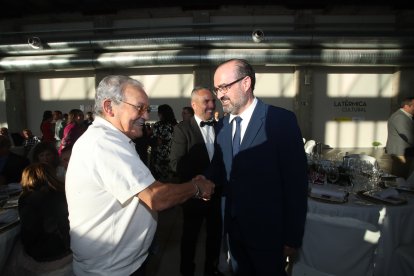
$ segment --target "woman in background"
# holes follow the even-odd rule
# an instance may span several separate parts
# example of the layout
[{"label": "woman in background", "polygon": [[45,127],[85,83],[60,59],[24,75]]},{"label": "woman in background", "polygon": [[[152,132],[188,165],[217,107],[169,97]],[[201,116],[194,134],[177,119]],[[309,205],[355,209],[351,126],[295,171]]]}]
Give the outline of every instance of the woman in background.
[{"label": "woman in background", "polygon": [[7,273],[11,275],[71,275],[72,253],[70,249],[70,242],[68,212],[64,184],[57,177],[52,167],[44,163],[34,163],[25,168],[22,174],[22,192],[18,202],[18,210],[20,218],[20,240],[14,249]]},{"label": "woman in background", "polygon": [[173,110],[169,105],[163,104],[158,107],[158,111],[159,121],[156,122],[152,128],[152,135],[151,139],[152,141],[151,150],[150,165],[150,169],[153,175],[157,180],[162,181],[171,181],[172,176],[172,172],[170,166],[170,161],[169,157],[171,145],[171,143],[174,127],[177,123]]},{"label": "woman in background", "polygon": [[52,144],[44,142],[40,142],[33,147],[30,154],[29,155],[29,159],[30,157],[32,163],[45,163],[49,165],[53,168],[56,169],[58,166],[60,162],[59,157],[59,155],[54,144]]},{"label": "woman in background", "polygon": [[83,134],[84,130],[83,126],[84,118],[84,112],[79,109],[73,109],[69,112],[68,119],[68,120],[64,130],[63,136],[59,150],[59,154],[60,156],[62,150],[64,147],[73,146],[77,139]]},{"label": "woman in background", "polygon": [[42,138],[40,139],[44,142],[53,143],[55,142],[54,136],[55,134],[54,129],[55,131],[55,126],[53,122],[53,115],[52,111],[48,110],[44,111],[40,128],[42,134]]}]

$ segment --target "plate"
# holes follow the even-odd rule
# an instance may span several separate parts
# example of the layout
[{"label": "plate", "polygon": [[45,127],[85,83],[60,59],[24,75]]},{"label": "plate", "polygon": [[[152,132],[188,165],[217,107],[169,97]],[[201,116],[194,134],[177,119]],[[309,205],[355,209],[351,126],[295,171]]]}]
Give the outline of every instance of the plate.
[{"label": "plate", "polygon": [[382,198],[376,195],[375,194],[376,191],[371,190],[373,191],[361,191],[357,192],[357,196],[365,200],[370,201],[374,203],[388,205],[392,205],[394,206],[406,204],[407,202],[406,200],[400,197],[394,197]]},{"label": "plate", "polygon": [[342,204],[347,202],[348,200],[348,196],[346,196],[343,198],[333,197],[328,195],[324,195],[309,193],[309,197],[314,200],[326,203],[337,204]]},{"label": "plate", "polygon": [[397,182],[393,181],[383,181],[385,182],[380,182],[379,186],[382,188],[390,188],[390,187],[394,188],[399,191],[405,192],[414,193],[414,187],[404,186],[398,186]]}]

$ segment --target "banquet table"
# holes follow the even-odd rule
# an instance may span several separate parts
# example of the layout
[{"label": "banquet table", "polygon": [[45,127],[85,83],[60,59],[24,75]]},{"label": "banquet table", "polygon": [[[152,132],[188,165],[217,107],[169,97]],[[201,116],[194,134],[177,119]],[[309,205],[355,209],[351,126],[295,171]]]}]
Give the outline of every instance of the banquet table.
[{"label": "banquet table", "polygon": [[6,264],[8,259],[18,238],[20,231],[20,224],[18,212],[17,207],[19,195],[21,191],[21,187],[20,183],[10,183],[6,186],[3,186],[1,190],[3,196],[7,195],[6,201],[1,203],[0,212],[0,274],[1,276]]},{"label": "banquet table", "polygon": [[[334,217],[345,217],[354,218],[377,226],[380,232],[380,237],[378,244],[377,251],[373,260],[374,264],[374,276],[394,276],[393,271],[394,262],[393,257],[396,248],[401,245],[414,245],[414,193],[400,193],[400,196],[404,198],[407,202],[401,205],[393,206],[365,201],[353,194],[350,194],[347,202],[341,203],[331,203],[311,198],[308,201],[308,213],[326,215]],[[333,233],[326,233],[327,236]]]},{"label": "banquet table", "polygon": [[20,225],[18,221],[15,222],[0,230],[0,275],[2,275],[2,272],[5,267],[8,258],[12,250],[20,232]]}]

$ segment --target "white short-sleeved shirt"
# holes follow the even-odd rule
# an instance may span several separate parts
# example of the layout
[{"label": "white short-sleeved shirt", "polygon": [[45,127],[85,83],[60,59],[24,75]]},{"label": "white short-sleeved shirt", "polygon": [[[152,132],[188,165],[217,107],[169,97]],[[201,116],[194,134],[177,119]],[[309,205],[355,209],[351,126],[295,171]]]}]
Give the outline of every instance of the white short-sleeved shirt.
[{"label": "white short-sleeved shirt", "polygon": [[71,248],[73,252],[73,266],[75,275],[129,275],[139,268],[147,256],[148,249],[152,241],[157,226],[157,213],[150,210],[135,195],[156,181],[149,170],[140,159],[135,149],[134,143],[125,135],[103,118],[97,117],[94,122],[77,141],[73,148],[66,176],[66,191],[69,213],[71,244]]}]

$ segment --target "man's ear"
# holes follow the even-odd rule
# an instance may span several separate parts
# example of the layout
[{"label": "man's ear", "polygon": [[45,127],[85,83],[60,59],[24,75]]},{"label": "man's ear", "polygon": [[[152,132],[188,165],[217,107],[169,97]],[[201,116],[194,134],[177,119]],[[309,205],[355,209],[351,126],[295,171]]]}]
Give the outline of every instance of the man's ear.
[{"label": "man's ear", "polygon": [[251,86],[251,78],[249,77],[244,79],[243,78],[242,84],[245,91],[247,91]]},{"label": "man's ear", "polygon": [[105,100],[103,104],[103,109],[106,114],[110,116],[114,116],[114,114],[112,108],[112,104],[111,100]]}]

